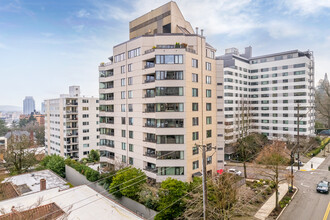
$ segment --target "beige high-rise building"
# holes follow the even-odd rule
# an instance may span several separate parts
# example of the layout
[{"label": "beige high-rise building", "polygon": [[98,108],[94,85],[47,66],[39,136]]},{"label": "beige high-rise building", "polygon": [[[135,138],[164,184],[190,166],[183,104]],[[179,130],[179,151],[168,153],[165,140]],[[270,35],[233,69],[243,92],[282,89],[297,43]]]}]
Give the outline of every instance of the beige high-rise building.
[{"label": "beige high-rise building", "polygon": [[45,100],[45,148],[48,155],[56,154],[65,157],[69,157],[73,159],[80,160],[88,155],[91,150],[98,150],[99,120],[98,114],[99,110],[98,98],[80,96],[80,86],[70,86],[70,93],[62,95],[58,98]]},{"label": "beige high-rise building", "polygon": [[[217,81],[224,80],[220,76],[217,80],[215,53],[215,49],[206,42],[203,32],[199,33],[197,28],[195,33],[190,23],[185,20],[176,3],[172,1],[130,22],[130,40],[113,47],[113,55],[108,63],[103,63],[99,66],[100,96],[100,142],[101,162],[103,166],[114,166],[119,163],[125,163],[144,170],[149,178],[159,182],[171,177],[184,181],[190,181],[194,175],[202,175],[202,151],[194,144],[210,146],[207,152],[207,172],[215,174],[217,168],[223,168],[223,147],[217,146],[217,136],[223,137],[217,134],[217,94],[222,92],[217,90]],[[219,110],[218,117],[222,117],[223,112]]]}]

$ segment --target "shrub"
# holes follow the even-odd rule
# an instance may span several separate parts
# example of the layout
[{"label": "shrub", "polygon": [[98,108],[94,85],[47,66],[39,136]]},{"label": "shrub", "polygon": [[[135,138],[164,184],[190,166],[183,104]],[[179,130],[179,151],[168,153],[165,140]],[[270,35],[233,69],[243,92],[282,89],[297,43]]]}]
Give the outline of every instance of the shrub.
[{"label": "shrub", "polygon": [[274,181],[271,181],[269,185],[270,187],[270,188],[274,189],[276,185]]},{"label": "shrub", "polygon": [[40,163],[41,166],[47,169],[49,169],[51,170],[60,176],[64,178],[65,176],[65,162],[63,158],[61,156],[57,155],[49,155],[45,157]]},{"label": "shrub", "polygon": [[74,160],[68,159],[66,159],[65,162],[65,164],[73,168],[80,173],[86,176],[86,179],[92,182],[97,181],[99,178],[100,180],[100,175],[98,171],[96,171],[89,167]]}]

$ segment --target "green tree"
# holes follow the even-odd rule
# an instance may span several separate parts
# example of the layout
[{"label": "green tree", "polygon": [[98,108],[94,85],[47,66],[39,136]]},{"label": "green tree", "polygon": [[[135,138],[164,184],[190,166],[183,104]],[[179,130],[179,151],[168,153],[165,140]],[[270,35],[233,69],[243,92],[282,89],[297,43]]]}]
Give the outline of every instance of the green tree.
[{"label": "green tree", "polygon": [[28,123],[28,119],[24,118],[22,119],[20,119],[19,122],[19,127],[21,128],[25,127]]},{"label": "green tree", "polygon": [[[174,219],[180,216],[183,212],[185,207],[185,203],[183,199],[181,199],[187,192],[187,184],[181,181],[171,178],[167,178],[166,180],[161,183],[161,188],[160,188],[158,193],[159,197],[159,202],[158,211],[161,211],[156,215],[155,219],[157,220],[166,219]],[[177,202],[174,204],[172,203]]]},{"label": "green tree", "polygon": [[5,136],[5,135],[9,130],[6,125],[5,121],[1,119],[0,120],[0,136]]},{"label": "green tree", "polygon": [[11,174],[24,173],[30,168],[38,163],[38,162],[35,156],[36,149],[32,148],[33,144],[28,136],[23,135],[21,136],[16,136],[12,135],[8,141],[8,144],[7,149],[4,156],[4,160],[6,161],[5,166],[10,170]]},{"label": "green tree", "polygon": [[65,176],[65,159],[58,155],[48,155],[40,162],[40,166],[41,165],[46,168],[51,170],[56,173],[60,176],[64,178]]},{"label": "green tree", "polygon": [[91,150],[88,156],[88,162],[98,162],[100,159],[100,155],[98,151],[96,150]]},{"label": "green tree", "polygon": [[127,167],[118,171],[114,177],[113,178],[109,188],[109,192],[114,194],[115,196],[119,198],[123,196],[129,197],[130,198],[134,200],[138,200],[138,195],[141,190],[143,184],[146,183],[146,177],[145,173],[141,170],[136,168],[128,167]]}]

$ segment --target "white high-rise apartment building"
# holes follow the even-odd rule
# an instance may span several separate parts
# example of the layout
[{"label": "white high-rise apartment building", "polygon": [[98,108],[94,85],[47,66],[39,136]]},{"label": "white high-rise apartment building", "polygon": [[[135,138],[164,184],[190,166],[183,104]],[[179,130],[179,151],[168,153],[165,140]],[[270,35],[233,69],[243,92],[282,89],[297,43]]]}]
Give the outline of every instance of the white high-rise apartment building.
[{"label": "white high-rise apartment building", "polygon": [[309,51],[302,52],[298,50],[289,51],[265,55],[256,57],[252,57],[252,47],[247,47],[244,54],[240,54],[236,48],[227,49],[225,55],[216,58],[224,61],[224,96],[225,132],[226,154],[231,155],[230,144],[236,141],[240,134],[252,132],[262,133],[266,135],[271,139],[279,139],[297,135],[297,111],[298,103],[300,106],[300,135],[305,136],[314,135],[315,114],[314,109],[314,66],[313,53]]},{"label": "white high-rise apartment building", "polygon": [[[176,3],[172,1],[130,22],[130,40],[113,47],[113,55],[108,63],[103,63],[99,66],[100,78],[100,142],[101,162],[103,166],[114,166],[119,163],[124,163],[144,170],[149,178],[159,182],[171,177],[185,181],[190,181],[194,175],[201,175],[202,169],[202,152],[196,144],[208,146],[207,157],[207,172],[215,173],[217,168],[223,168],[223,147],[217,146],[217,85],[215,49],[207,43],[202,31],[199,35],[183,17]],[[212,147],[216,147],[217,153]]]},{"label": "white high-rise apartment building", "polygon": [[32,96],[26,96],[24,100],[23,101],[23,114],[28,115],[35,111],[35,102]]},{"label": "white high-rise apartment building", "polygon": [[69,86],[69,94],[60,96],[60,98],[45,100],[45,141],[46,151],[48,155],[56,154],[61,156],[79,160],[87,156],[92,149],[99,150],[98,142],[99,128],[99,116],[98,118],[99,109],[98,98],[90,97],[84,97],[80,96],[80,86]]}]

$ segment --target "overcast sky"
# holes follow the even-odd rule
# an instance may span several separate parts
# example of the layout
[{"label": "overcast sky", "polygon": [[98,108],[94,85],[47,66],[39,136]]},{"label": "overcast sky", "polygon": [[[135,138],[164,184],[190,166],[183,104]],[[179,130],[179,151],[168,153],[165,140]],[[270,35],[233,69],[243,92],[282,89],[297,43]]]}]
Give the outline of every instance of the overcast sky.
[{"label": "overcast sky", "polygon": [[[112,47],[128,39],[128,22],[133,19],[167,2],[167,0],[40,0],[0,0],[0,105],[11,105],[22,106],[22,102],[25,96],[33,96],[36,101],[36,108],[40,110],[40,102],[44,99],[57,97],[62,93],[67,93],[69,85],[80,85],[82,94],[89,96],[98,96],[98,64],[112,55]],[[242,52],[246,46],[253,46],[253,56],[296,49],[304,51],[308,49],[314,51],[317,81],[329,70],[330,60],[330,0],[178,0],[177,3],[186,19],[194,27],[203,28],[208,42],[217,49],[217,55],[223,54],[225,48],[236,47]]]}]

